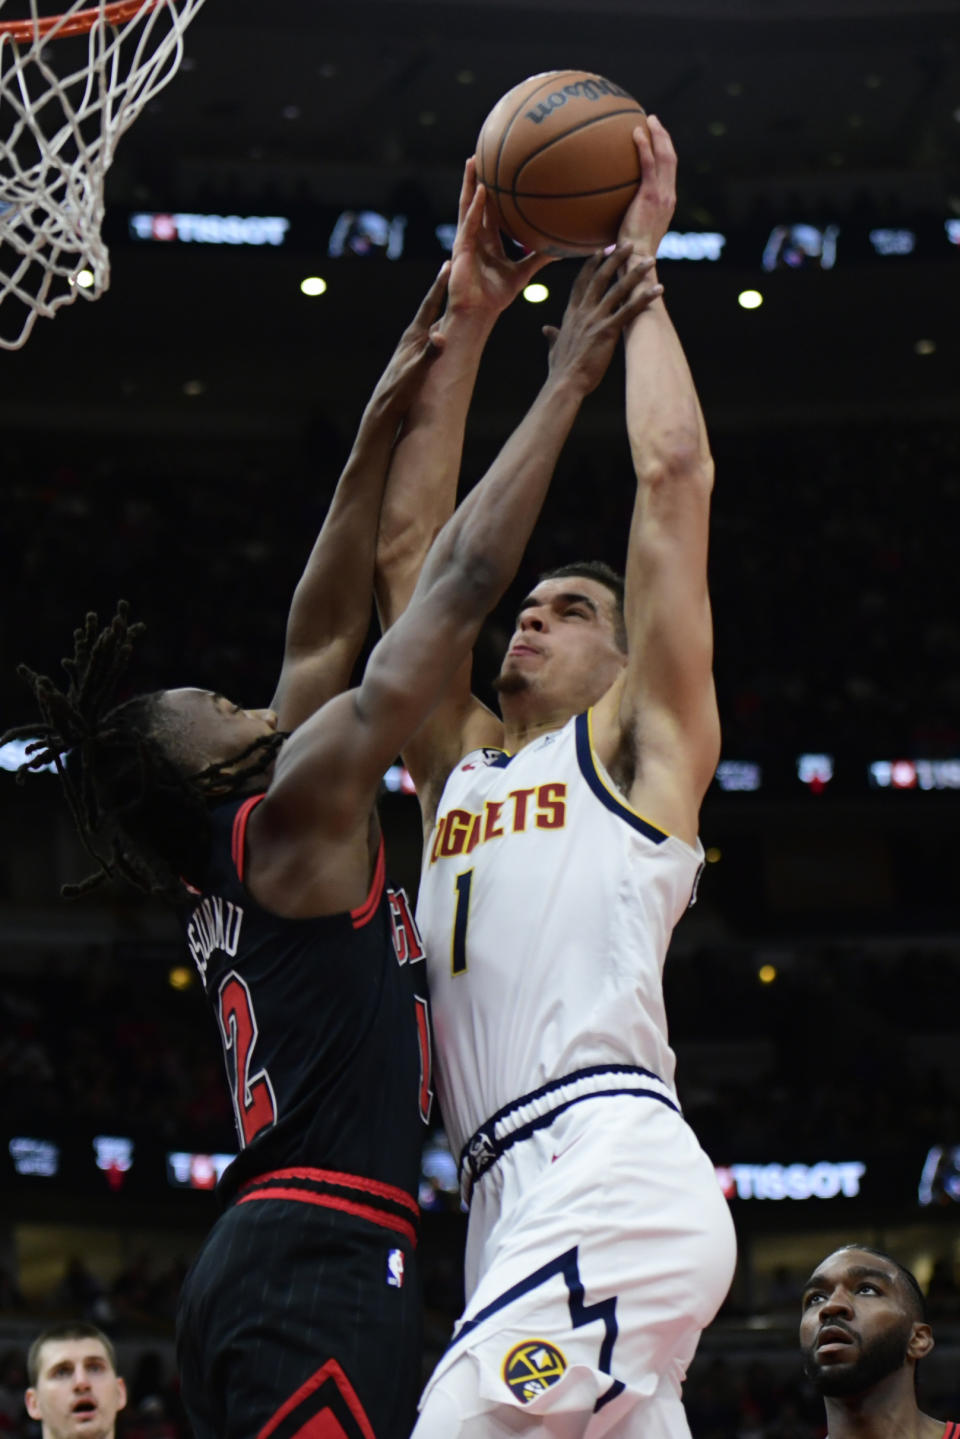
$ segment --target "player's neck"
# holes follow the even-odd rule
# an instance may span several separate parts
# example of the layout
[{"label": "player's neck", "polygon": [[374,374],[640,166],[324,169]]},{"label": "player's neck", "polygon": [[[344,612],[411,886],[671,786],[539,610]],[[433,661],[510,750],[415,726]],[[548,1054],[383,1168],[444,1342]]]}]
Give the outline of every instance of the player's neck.
[{"label": "player's neck", "polygon": [[944,1422],[935,1420],[919,1411],[913,1393],[900,1397],[892,1403],[886,1400],[879,1404],[872,1403],[870,1397],[848,1400],[834,1398],[826,1400],[828,1430],[826,1439],[942,1439],[946,1427]]},{"label": "player's neck", "polygon": [[543,716],[535,716],[528,714],[517,714],[504,717],[504,748],[510,755],[515,754],[546,734],[559,730],[571,719],[576,711],[570,710]]}]

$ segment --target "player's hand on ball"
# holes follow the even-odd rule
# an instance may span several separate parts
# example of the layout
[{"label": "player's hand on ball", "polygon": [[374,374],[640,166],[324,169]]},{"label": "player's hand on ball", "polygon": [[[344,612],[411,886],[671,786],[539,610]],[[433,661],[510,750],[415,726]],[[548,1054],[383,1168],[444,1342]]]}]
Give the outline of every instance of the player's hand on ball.
[{"label": "player's hand on ball", "polygon": [[594,389],[606,372],[621,333],[627,324],[663,293],[663,286],[656,282],[653,256],[635,258],[629,269],[624,263],[635,254],[631,244],[619,244],[608,254],[600,253],[585,261],[574,284],[560,329],[546,325],[543,331],[550,346],[549,365],[551,378],[571,380],[585,394]]},{"label": "player's hand on ball", "polygon": [[445,341],[439,322],[449,282],[450,264],[449,260],[443,264],[414,317],[403,333],[392,356],[375,389],[372,403],[387,407],[399,417],[406,414],[425,377],[430,365],[443,348]]},{"label": "player's hand on ball", "polygon": [[494,319],[508,306],[538,271],[551,261],[551,256],[533,253],[518,260],[509,258],[505,252],[500,231],[492,209],[487,203],[485,187],[477,182],[475,158],[471,157],[466,163],[459,201],[458,225],[452,253],[448,306],[451,313],[478,312]]},{"label": "player's hand on ball", "polygon": [[660,244],[670,225],[676,205],[677,156],[670,135],[656,116],[648,116],[647,127],[639,126],[633,131],[641,166],[641,184],[620,225],[618,241],[634,244],[636,254],[656,256]]}]

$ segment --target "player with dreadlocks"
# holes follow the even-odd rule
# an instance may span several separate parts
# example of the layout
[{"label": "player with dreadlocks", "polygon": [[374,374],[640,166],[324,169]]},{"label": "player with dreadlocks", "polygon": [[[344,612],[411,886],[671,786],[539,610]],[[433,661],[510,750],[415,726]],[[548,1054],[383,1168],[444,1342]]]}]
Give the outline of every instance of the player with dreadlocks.
[{"label": "player with dreadlocks", "polygon": [[[185,1286],[178,1325],[183,1395],[197,1439],[258,1431],[328,1362],[310,1400],[319,1411],[365,1406],[382,1434],[406,1435],[418,1374],[419,1324],[415,1282],[395,1294],[382,1285],[387,1249],[399,1273],[413,1263],[420,1145],[430,1097],[426,1000],[417,991],[422,957],[403,896],[386,891],[370,761],[355,770],[356,810],[322,773],[333,748],[313,741],[320,710],[347,686],[369,624],[377,518],[393,445],[414,393],[444,341],[435,326],[448,278],[443,271],[403,336],[365,411],[353,449],[292,601],[279,683],[270,709],[247,710],[206,689],[170,688],[117,703],[143,623],[133,623],[124,601],[105,629],[92,612],[75,632],[65,688],[21,665],[39,707],[41,723],[17,727],[3,739],[30,737],[22,773],[53,763],[95,871],[67,895],[115,878],[174,902],[221,1032],[241,1151],[220,1184],[224,1208]],[[378,1335],[391,1358],[374,1371],[357,1352],[362,1334]],[[362,1323],[344,1313],[341,1296],[363,1293]],[[279,775],[273,769],[288,739],[292,757]]]},{"label": "player with dreadlocks", "polygon": [[[70,683],[64,693],[48,678],[21,665],[18,671],[33,690],[43,721],[11,729],[2,739],[29,738],[26,761],[19,774],[53,763],[59,773],[80,837],[99,868],[78,885],[64,885],[63,894],[70,898],[111,878],[120,878],[143,890],[177,900],[184,895],[183,875],[200,872],[209,846],[209,804],[244,792],[270,767],[285,736],[270,725],[269,712],[262,712],[271,728],[230,759],[211,763],[192,775],[178,722],[176,691],[139,696],[111,709],[111,701],[128,665],[134,644],[146,626],[129,621],[129,606],[122,600],[111,623],[101,631],[96,613],[89,613],[74,635],[74,654],[62,662]],[[97,848],[105,839],[110,847],[108,856]]]},{"label": "player with dreadlocks", "polygon": [[[417,1234],[418,1127],[432,1101],[427,1006],[404,983],[423,955],[405,896],[385,891],[382,842],[374,806],[382,775],[466,662],[483,620],[513,577],[579,404],[604,374],[624,326],[659,292],[644,283],[649,264],[619,275],[628,251],[589,259],[575,283],[561,330],[552,332],[548,377],[536,401],[485,477],[436,537],[408,609],[373,650],[359,685],[316,706],[317,664],[331,684],[321,645],[305,651],[296,596],[286,637],[301,665],[284,671],[273,710],[246,711],[203,689],[166,690],[109,710],[110,693],[136,632],[123,609],[103,636],[91,620],[78,639],[65,697],[47,681],[34,681],[46,724],[29,764],[52,757],[72,785],[72,802],[100,869],[166,892],[182,892],[185,937],[220,1025],[242,1150],[221,1181],[228,1204],[186,1280],[177,1323],[182,1389],[196,1439],[263,1439],[308,1432],[400,1439],[409,1432],[419,1379],[417,1291],[411,1277]],[[410,401],[433,348],[454,356],[460,329],[505,306],[544,259],[507,261],[484,214],[484,189],[466,185],[445,316],[439,329],[430,323],[445,280],[441,277],[412,326],[362,423],[364,465],[355,477],[374,525],[384,482],[366,475],[375,456],[387,467],[402,404]],[[372,595],[374,542],[363,536],[347,565],[323,532],[316,545],[337,575],[332,587],[311,573],[311,615],[319,588],[333,605],[359,576]]]}]

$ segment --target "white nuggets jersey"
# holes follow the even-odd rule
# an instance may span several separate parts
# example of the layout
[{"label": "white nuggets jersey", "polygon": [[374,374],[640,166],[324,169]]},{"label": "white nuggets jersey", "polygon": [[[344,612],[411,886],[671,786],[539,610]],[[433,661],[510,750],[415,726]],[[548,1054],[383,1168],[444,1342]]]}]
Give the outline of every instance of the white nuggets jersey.
[{"label": "white nuggets jersey", "polygon": [[450,775],[441,798],[436,825],[424,857],[417,914],[427,953],[440,1101],[454,1156],[489,1116],[549,1082],[593,1065],[620,1064],[651,1069],[672,1095],[675,1060],[668,1041],[662,989],[662,967],[673,928],[693,898],[704,852],[656,828],[633,810],[616,789],[592,749],[589,712],[511,755],[487,748],[468,755]]}]

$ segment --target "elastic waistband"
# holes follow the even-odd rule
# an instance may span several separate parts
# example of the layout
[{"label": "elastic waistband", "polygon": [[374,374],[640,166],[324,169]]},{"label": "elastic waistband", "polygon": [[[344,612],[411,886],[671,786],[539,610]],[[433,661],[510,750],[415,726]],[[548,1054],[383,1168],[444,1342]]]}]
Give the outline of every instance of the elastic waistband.
[{"label": "elastic waistband", "polygon": [[269,1200],[291,1200],[347,1213],[404,1235],[416,1247],[419,1221],[419,1207],[416,1200],[400,1188],[366,1177],[308,1167],[297,1167],[264,1173],[247,1182],[238,1191],[235,1203]]},{"label": "elastic waistband", "polygon": [[519,1098],[503,1108],[486,1121],[464,1145],[459,1159],[459,1181],[463,1202],[468,1205],[474,1184],[511,1148],[538,1130],[549,1126],[559,1114],[587,1099],[627,1095],[654,1098],[680,1114],[676,1097],[663,1080],[651,1071],[630,1065],[599,1065],[575,1071]]}]

